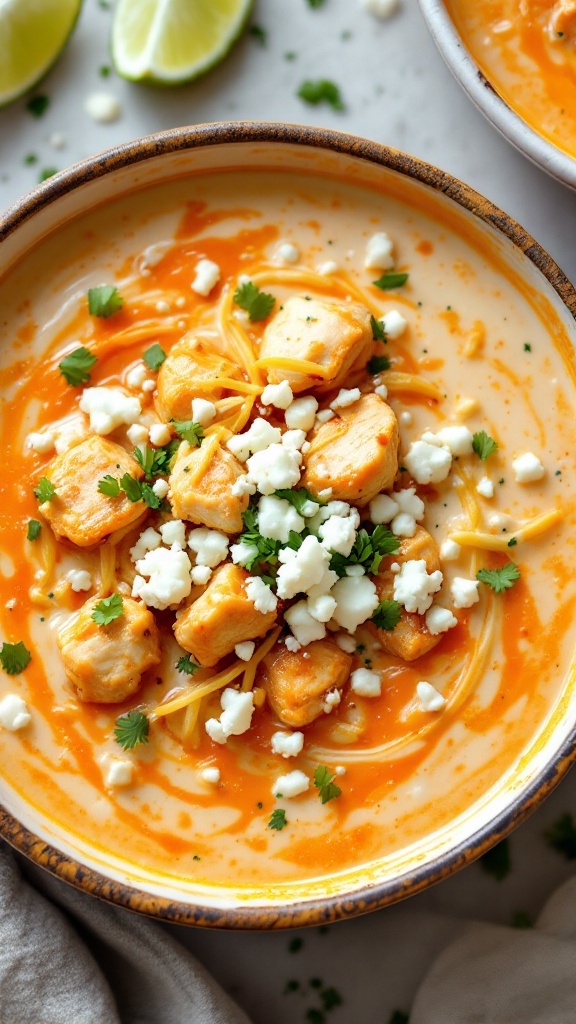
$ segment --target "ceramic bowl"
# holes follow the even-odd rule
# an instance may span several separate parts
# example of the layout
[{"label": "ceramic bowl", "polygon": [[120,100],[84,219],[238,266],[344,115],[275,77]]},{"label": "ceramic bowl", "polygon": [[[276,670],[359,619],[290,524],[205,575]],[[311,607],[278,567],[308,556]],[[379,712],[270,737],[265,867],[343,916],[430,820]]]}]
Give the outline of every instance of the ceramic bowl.
[{"label": "ceramic bowl", "polygon": [[[349,870],[292,884],[244,891],[239,899],[231,888],[225,891],[183,885],[134,870],[111,855],[108,860],[64,833],[41,808],[34,807],[0,778],[0,834],[15,848],[58,877],[109,902],[169,921],[203,926],[241,928],[273,928],[322,923],[377,909],[421,890],[455,872],[503,838],[537,806],[567,770],[576,753],[572,683],[568,685],[524,754],[501,779],[451,824],[389,855]],[[0,275],[20,257],[73,218],[127,192],[210,169],[265,167],[308,172],[351,180],[368,189],[385,189],[390,184],[407,199],[424,193],[440,217],[455,217],[486,238],[529,289],[549,302],[567,333],[575,331],[576,293],[561,271],[535,241],[499,209],[451,176],[419,160],[376,143],[322,129],[274,124],[233,123],[182,128],[135,141],[87,160],[45,182],[9,209],[0,225]]]},{"label": "ceramic bowl", "polygon": [[524,155],[555,179],[576,190],[576,161],[539,134],[505,102],[482,72],[466,48],[453,23],[442,0],[419,0],[419,6],[435,43],[451,72],[470,98],[491,124]]}]

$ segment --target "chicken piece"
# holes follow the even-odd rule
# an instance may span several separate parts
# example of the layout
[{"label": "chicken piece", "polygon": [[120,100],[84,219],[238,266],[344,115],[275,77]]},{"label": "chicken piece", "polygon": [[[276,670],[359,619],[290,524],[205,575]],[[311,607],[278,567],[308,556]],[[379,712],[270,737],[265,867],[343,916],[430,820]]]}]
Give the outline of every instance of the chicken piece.
[{"label": "chicken piece", "polygon": [[[427,629],[424,615],[409,613],[402,609],[401,619],[393,630],[389,631],[378,629],[372,624],[368,623],[371,632],[377,635],[378,641],[385,652],[410,662],[426,654],[438,644],[444,634],[432,635]],[[417,527],[415,535],[411,538],[405,538],[401,541],[399,552],[383,560],[378,574],[374,579],[380,601],[394,599],[394,575],[389,566],[394,562],[401,564],[409,560],[425,560],[428,573],[441,569],[438,547],[431,535],[421,527]]]},{"label": "chicken piece", "polygon": [[259,683],[265,690],[274,713],[283,724],[295,728],[309,724],[325,712],[324,702],[329,691],[342,689],[349,677],[352,664],[352,656],[344,652],[331,637],[309,643],[304,649],[291,653],[283,643],[277,643],[263,660],[260,667]]},{"label": "chicken piece", "polygon": [[239,533],[243,528],[242,513],[247,509],[249,501],[248,495],[234,496],[231,492],[232,485],[245,473],[242,465],[230,452],[219,444],[206,439],[200,448],[192,448],[188,442],[182,442],[169,479],[169,499],[175,517],[228,533]]},{"label": "chicken piece", "polygon": [[257,610],[245,591],[245,583],[250,573],[231,563],[227,563],[216,571],[202,595],[179,616],[174,626],[175,635],[179,644],[192,655],[201,666],[212,667],[224,656],[231,653],[238,643],[264,636],[276,621],[276,611],[263,613]]},{"label": "chicken piece", "polygon": [[276,384],[286,379],[295,393],[314,387],[316,392],[323,392],[345,384],[351,372],[365,365],[373,351],[373,338],[369,311],[359,304],[316,299],[305,300],[296,296],[287,300],[266,329],[260,351],[260,358],[279,357],[311,361],[319,364],[326,372],[325,378],[275,367],[267,371],[268,382]]},{"label": "chicken piece", "polygon": [[74,447],[56,457],[44,473],[56,489],[55,497],[39,505],[39,511],[49,523],[58,538],[66,538],[79,547],[86,547],[96,544],[112,533],[129,525],[145,515],[148,509],[141,502],[130,502],[123,493],[116,497],[109,497],[98,491],[98,482],[107,474],[119,480],[126,472],[139,480],[144,474],[137,462],[122,447],[100,436],[91,436]]},{"label": "chicken piece", "polygon": [[339,416],[319,426],[310,436],[311,445],[304,457],[304,473],[300,483],[314,494],[331,487],[333,500],[343,500],[364,506],[379,493],[392,485],[398,469],[398,426],[395,414],[377,394],[364,394],[357,402],[339,410]]},{"label": "chicken piece", "polygon": [[158,631],[153,615],[144,604],[123,596],[122,615],[105,626],[99,626],[91,617],[98,600],[90,600],[80,609],[79,613],[62,628],[58,636],[58,642],[68,678],[77,689],[79,698],[84,702],[107,703],[121,703],[138,691],[143,673],[160,663],[161,657]]},{"label": "chicken piece", "polygon": [[239,372],[237,366],[192,336],[185,336],[173,346],[160,368],[157,380],[156,408],[161,420],[165,422],[171,419],[182,420],[189,420],[191,415],[191,403],[194,398],[201,397],[214,401],[222,396],[223,387],[218,387],[215,382],[220,377],[239,378]]}]

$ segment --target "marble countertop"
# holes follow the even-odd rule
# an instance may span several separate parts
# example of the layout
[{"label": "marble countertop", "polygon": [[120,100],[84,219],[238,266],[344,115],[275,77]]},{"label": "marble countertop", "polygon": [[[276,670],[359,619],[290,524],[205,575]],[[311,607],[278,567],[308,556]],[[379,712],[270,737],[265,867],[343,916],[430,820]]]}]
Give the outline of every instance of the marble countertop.
[{"label": "marble countertop", "polygon": [[[257,0],[251,23],[265,30],[264,46],[257,34],[246,34],[224,64],[195,84],[168,90],[134,85],[117,78],[110,66],[108,45],[113,5],[106,0],[86,0],[77,29],[61,60],[36,91],[50,99],[44,115],[35,118],[23,99],[0,111],[0,210],[36,184],[42,174],[138,136],[184,124],[240,119],[298,122],[341,129],[401,148],[451,172],[497,203],[538,239],[572,280],[576,282],[576,195],[553,181],[514,150],[477,112],[452,78],[434,46],[414,0],[402,0],[398,13],[388,21],[378,22],[354,0],[328,0],[316,10],[305,0]],[[449,937],[455,919],[478,918],[510,924],[516,914],[535,916],[549,893],[574,870],[574,863],[550,847],[543,835],[562,814],[576,810],[576,776],[573,772],[510,840],[511,871],[500,882],[480,864],[474,864],[447,881],[397,907],[324,929],[267,934],[209,933],[175,928],[179,935],[259,1024],[330,1021],[334,1024],[388,1023],[396,1009],[408,1012],[413,993],[436,948]],[[332,78],[341,87],[345,111],[308,106],[295,95],[304,78]],[[87,97],[98,90],[118,99],[122,115],[111,124],[94,123],[83,110]],[[322,1011],[321,991],[335,987],[343,1004]]]}]

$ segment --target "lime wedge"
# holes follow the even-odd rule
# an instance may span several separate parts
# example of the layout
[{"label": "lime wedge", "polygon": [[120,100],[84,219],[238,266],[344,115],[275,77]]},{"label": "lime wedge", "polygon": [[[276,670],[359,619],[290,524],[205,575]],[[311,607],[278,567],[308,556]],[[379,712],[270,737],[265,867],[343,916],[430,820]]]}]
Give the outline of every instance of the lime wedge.
[{"label": "lime wedge", "polygon": [[196,78],[217,64],[225,57],[244,29],[253,5],[253,0],[119,0],[114,17],[112,36],[112,56],[117,71],[122,77],[135,81],[146,81],[166,85],[176,85]]},{"label": "lime wedge", "polygon": [[81,7],[82,0],[0,0],[0,107],[19,97],[38,82],[52,66],[62,51],[73,29]]}]

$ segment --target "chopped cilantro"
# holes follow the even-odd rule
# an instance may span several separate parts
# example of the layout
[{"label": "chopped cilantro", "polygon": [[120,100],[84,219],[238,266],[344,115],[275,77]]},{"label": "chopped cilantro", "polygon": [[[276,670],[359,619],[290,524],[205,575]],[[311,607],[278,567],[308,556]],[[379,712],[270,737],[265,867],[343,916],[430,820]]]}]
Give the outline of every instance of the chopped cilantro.
[{"label": "chopped cilantro", "polygon": [[294,979],[292,979],[287,982],[284,990],[284,994],[292,993],[298,991],[300,987],[300,982]]},{"label": "chopped cilantro", "polygon": [[92,354],[86,347],[79,347],[67,355],[59,364],[59,368],[60,372],[70,386],[78,386],[89,381],[90,377],[90,371],[97,361],[97,357]]},{"label": "chopped cilantro", "polygon": [[298,54],[294,51],[287,51],[284,55],[284,59],[288,61],[293,61],[297,58]]},{"label": "chopped cilantro", "polygon": [[484,431],[480,431],[473,435],[473,441],[472,445],[474,453],[483,461],[485,460],[498,449],[498,443]]},{"label": "chopped cilantro", "polygon": [[99,286],[88,290],[88,303],[89,313],[94,316],[101,318],[107,318],[113,315],[122,309],[123,304],[123,300],[115,286]]},{"label": "chopped cilantro", "polygon": [[317,977],[315,977],[310,979],[309,984],[311,988],[316,989],[320,989],[322,986],[322,979]]},{"label": "chopped cilantro", "polygon": [[133,503],[142,500],[142,486],[139,480],[135,479],[130,473],[126,472],[119,481],[119,485],[126,495],[129,501]]},{"label": "chopped cilantro", "polygon": [[320,995],[324,1011],[328,1012],[343,1004],[343,1000],[342,997],[338,991],[333,987],[328,987],[321,992]]},{"label": "chopped cilantro", "polygon": [[498,569],[488,569],[482,568],[476,574],[476,578],[480,581],[490,586],[497,594],[511,588],[520,577],[520,572],[515,563],[510,561]]},{"label": "chopped cilantro", "polygon": [[35,153],[30,153],[25,156],[24,160],[24,164],[29,166],[38,163],[38,157]]},{"label": "chopped cilantro", "polygon": [[509,547],[513,547],[517,545],[517,537],[513,537],[508,541],[507,546]]},{"label": "chopped cilantro", "polygon": [[27,110],[35,117],[40,118],[45,113],[49,106],[50,102],[49,97],[44,94],[37,94],[30,99],[26,105]]},{"label": "chopped cilantro", "polygon": [[544,835],[549,845],[557,852],[561,854],[569,860],[576,860],[576,822],[571,814],[567,812],[558,819]]},{"label": "chopped cilantro", "polygon": [[394,1011],[389,1019],[388,1024],[409,1024],[409,1015],[403,1011],[398,1009]]},{"label": "chopped cilantro", "polygon": [[339,88],[333,81],[325,79],[319,79],[317,80],[306,80],[300,86],[297,92],[298,97],[307,103],[312,105],[327,104],[337,111],[342,111],[346,108],[341,96]]},{"label": "chopped cilantro", "polygon": [[30,541],[35,541],[39,537],[41,530],[41,523],[35,519],[31,519],[28,523],[27,530],[27,539]]},{"label": "chopped cilantro", "polygon": [[179,672],[191,675],[195,673],[199,669],[199,665],[193,662],[189,655],[185,655],[180,657],[176,663],[176,667]]},{"label": "chopped cilantro", "polygon": [[108,65],[102,65],[99,69],[99,73],[102,78],[107,78],[110,76],[111,72],[111,67]]},{"label": "chopped cilantro", "polygon": [[130,750],[143,743],[148,743],[149,737],[149,721],[146,715],[142,712],[138,710],[133,710],[118,717],[115,724],[114,735],[116,742],[125,750]]},{"label": "chopped cilantro", "polygon": [[308,506],[310,502],[320,505],[325,504],[314,496],[310,491],[305,488],[298,488],[293,490],[289,489],[280,489],[273,492],[275,496],[288,501],[296,510],[300,515],[304,516],[312,514]]},{"label": "chopped cilantro", "polygon": [[149,484],[145,482],[141,484],[141,489],[142,499],[149,508],[154,509],[158,509],[162,503],[160,498]]},{"label": "chopped cilantro", "polygon": [[20,673],[28,666],[32,656],[22,641],[15,644],[4,642],[0,651],[0,663],[4,671],[10,675],[15,675]]},{"label": "chopped cilantro", "polygon": [[58,168],[50,166],[43,169],[40,173],[38,178],[38,182],[41,183],[47,180],[51,177],[58,173]]},{"label": "chopped cilantro", "polygon": [[167,356],[159,343],[155,343],[143,352],[143,358],[147,366],[153,371],[157,371],[165,360]]},{"label": "chopped cilantro", "polygon": [[265,29],[259,25],[254,24],[249,27],[249,33],[258,43],[261,47],[265,47],[267,42],[267,33]]},{"label": "chopped cilantro", "polygon": [[322,804],[324,804],[341,795],[341,790],[338,786],[334,784],[335,774],[331,774],[330,770],[325,766],[319,765],[314,772],[314,784],[319,791],[319,794]]},{"label": "chopped cilantro", "polygon": [[371,620],[379,628],[388,631],[392,631],[401,619],[401,605],[395,600],[382,600],[379,604],[374,613]]},{"label": "chopped cilantro", "polygon": [[173,420],[172,422],[175,430],[179,437],[188,442],[192,447],[200,446],[204,436],[204,431],[202,426],[198,423],[191,421],[179,421]]},{"label": "chopped cilantro", "polygon": [[278,552],[280,548],[280,542],[263,537],[258,531],[258,512],[251,507],[241,514],[246,530],[238,539],[238,542],[255,548],[255,552],[251,559],[243,564],[246,569],[250,570],[259,562],[264,562],[274,566],[278,560]]},{"label": "chopped cilantro", "polygon": [[391,365],[390,360],[385,356],[374,356],[367,362],[367,370],[371,375],[375,375],[386,370],[390,369]]},{"label": "chopped cilantro", "polygon": [[530,343],[524,343],[524,344],[523,348],[525,352],[530,352],[532,351],[532,347]]},{"label": "chopped cilantro", "polygon": [[409,273],[402,273],[391,271],[386,271],[380,278],[372,283],[381,290],[393,290],[401,287],[409,280]]},{"label": "chopped cilantro", "polygon": [[374,341],[382,341],[383,343],[387,343],[387,339],[385,329],[382,320],[378,319],[371,315],[371,327]]},{"label": "chopped cilantro", "polygon": [[305,1018],[306,1024],[325,1024],[325,1017],[323,1012],[315,1008],[311,1008],[307,1010]]},{"label": "chopped cilantro", "polygon": [[333,553],[330,564],[330,568],[338,573],[341,577],[346,575],[346,567],[350,565],[359,564],[364,566],[369,573],[376,573],[384,556],[390,554],[396,554],[400,546],[400,540],[386,527],[378,524],[371,535],[363,528],[359,530],[350,555],[344,556],[338,553]]},{"label": "chopped cilantro", "polygon": [[103,599],[95,605],[91,617],[98,626],[106,626],[123,615],[123,600],[121,595],[116,593],[107,598]]},{"label": "chopped cilantro", "polygon": [[133,451],[133,455],[143,470],[147,481],[159,475],[167,475],[170,470],[170,463],[176,452],[180,444],[180,439],[174,439],[164,446],[157,449],[147,447],[144,455],[138,446]]},{"label": "chopped cilantro", "polygon": [[234,302],[248,313],[250,321],[255,322],[261,321],[267,318],[270,314],[275,304],[276,300],[271,294],[263,292],[253,282],[248,281],[238,287],[234,294]]},{"label": "chopped cilantro", "polygon": [[508,840],[504,839],[480,858],[480,863],[485,872],[491,875],[498,881],[502,881],[511,871],[511,862],[509,844]]},{"label": "chopped cilantro", "polygon": [[326,0],[307,0],[309,6],[314,9],[317,9],[321,7],[325,4]]},{"label": "chopped cilantro", "polygon": [[56,496],[56,491],[52,483],[47,477],[42,477],[39,481],[37,486],[33,492],[37,499],[41,503],[51,500]]},{"label": "chopped cilantro", "polygon": [[288,945],[288,953],[294,953],[299,952],[302,948],[304,943],[302,938],[298,937],[293,937],[290,941]]},{"label": "chopped cilantro", "polygon": [[288,823],[285,810],[281,808],[277,808],[273,811],[267,826],[274,830],[281,831]]}]

